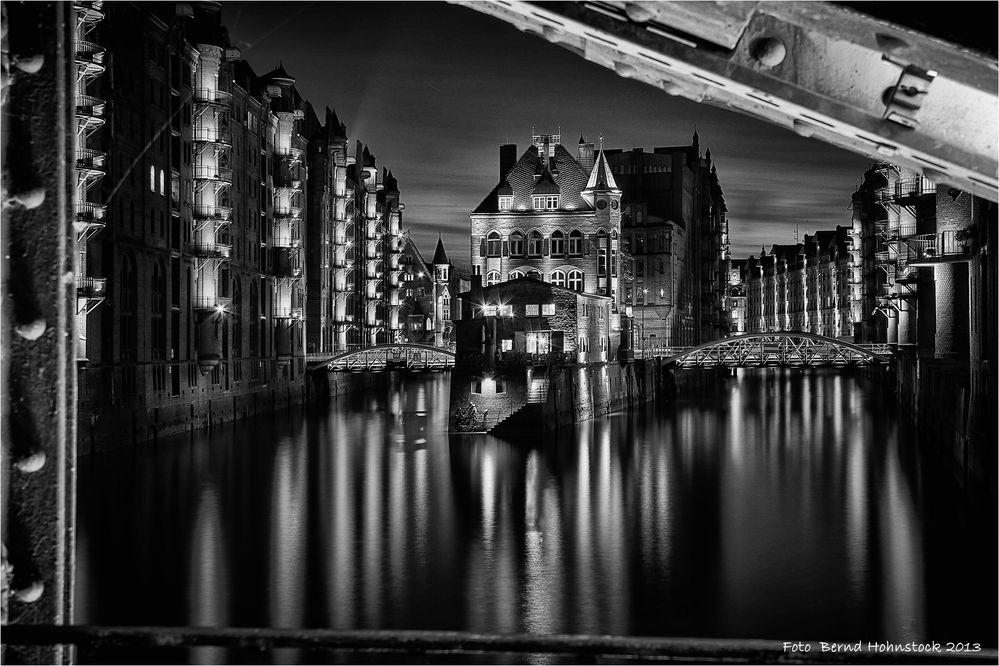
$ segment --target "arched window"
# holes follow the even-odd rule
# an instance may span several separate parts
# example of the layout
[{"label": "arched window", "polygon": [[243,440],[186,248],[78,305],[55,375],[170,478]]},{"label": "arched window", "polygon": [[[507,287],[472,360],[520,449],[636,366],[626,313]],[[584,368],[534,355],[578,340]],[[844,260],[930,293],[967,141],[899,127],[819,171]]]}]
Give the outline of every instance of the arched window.
[{"label": "arched window", "polygon": [[485,286],[490,286],[496,284],[500,281],[500,275],[498,271],[493,270],[486,273]]},{"label": "arched window", "polygon": [[165,322],[166,300],[166,289],[164,273],[158,261],[153,266],[153,273],[151,287],[151,355],[154,360],[164,360],[166,356],[166,327]]},{"label": "arched window", "polygon": [[527,273],[527,277],[533,279],[541,281],[543,279],[541,273],[537,270],[531,270]]},{"label": "arched window", "polygon": [[551,239],[550,254],[554,257],[562,257],[565,253],[565,236],[563,232],[557,230],[551,233]]},{"label": "arched window", "polygon": [[583,291],[584,279],[584,275],[582,271],[578,270],[571,270],[568,275],[568,288],[574,291],[581,292]]},{"label": "arched window", "polygon": [[514,270],[509,272],[509,279],[512,280],[521,278],[525,276],[524,272],[520,270]]},{"label": "arched window", "polygon": [[487,257],[501,257],[501,238],[498,232],[492,230],[487,237]]},{"label": "arched window", "polygon": [[529,232],[528,239],[528,256],[533,257],[540,257],[542,252],[542,236],[540,232],[536,230]]},{"label": "arched window", "polygon": [[577,230],[573,230],[569,232],[568,243],[568,252],[570,256],[581,256],[583,251],[583,236],[581,231]]},{"label": "arched window", "polygon": [[566,275],[564,271],[560,270],[556,270],[551,273],[550,277],[550,281],[553,285],[561,287],[566,287]]},{"label": "arched window", "polygon": [[522,233],[518,231],[515,231],[509,235],[509,248],[511,257],[522,257],[524,254],[524,237]]}]

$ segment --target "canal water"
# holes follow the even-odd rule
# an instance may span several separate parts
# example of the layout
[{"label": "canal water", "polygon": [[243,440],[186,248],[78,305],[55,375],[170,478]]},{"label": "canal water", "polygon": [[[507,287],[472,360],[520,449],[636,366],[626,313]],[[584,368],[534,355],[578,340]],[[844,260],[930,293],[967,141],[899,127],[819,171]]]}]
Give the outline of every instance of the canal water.
[{"label": "canal water", "polygon": [[[895,415],[893,399],[863,377],[820,372],[746,371],[711,393],[597,419],[550,436],[526,436],[509,441],[483,435],[447,435],[448,375],[389,376],[385,388],[338,400],[327,414],[299,411],[83,458],[79,470],[77,622],[92,624],[361,629],[414,629],[832,641],[954,641],[996,647],[996,515],[965,499],[940,465],[919,454],[913,433]],[[160,661],[331,661],[335,657],[285,650],[259,654],[202,648],[157,654]],[[83,650],[81,661],[110,663],[150,658],[134,652]]]}]

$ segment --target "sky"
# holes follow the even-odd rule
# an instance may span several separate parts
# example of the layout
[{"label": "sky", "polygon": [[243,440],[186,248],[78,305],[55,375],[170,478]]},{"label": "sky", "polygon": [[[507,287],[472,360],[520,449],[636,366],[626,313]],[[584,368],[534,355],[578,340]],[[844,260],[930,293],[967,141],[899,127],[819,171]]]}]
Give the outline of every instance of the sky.
[{"label": "sky", "polygon": [[564,49],[469,8],[438,2],[223,2],[223,20],[234,44],[259,75],[282,63],[304,98],[309,99],[321,117],[325,106],[335,109],[352,143],[359,139],[397,177],[405,206],[404,223],[423,253],[430,257],[439,232],[454,264],[469,264],[469,214],[499,181],[498,145],[516,143],[520,155],[531,143],[531,132],[562,133],[562,142],[573,154],[580,134],[595,142],[603,134],[606,149],[688,144],[696,126],[702,150],[710,148],[727,204],[733,258],[744,258],[774,243],[793,243],[796,225],[803,234],[850,223],[850,198],[871,160],[742,114],[670,96],[648,85],[623,78]]}]

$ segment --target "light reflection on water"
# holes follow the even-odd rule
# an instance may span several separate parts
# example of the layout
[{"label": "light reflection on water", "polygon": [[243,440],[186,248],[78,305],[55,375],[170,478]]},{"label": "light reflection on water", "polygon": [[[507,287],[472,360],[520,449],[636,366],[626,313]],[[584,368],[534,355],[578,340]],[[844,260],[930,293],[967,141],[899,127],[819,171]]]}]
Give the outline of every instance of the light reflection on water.
[{"label": "light reflection on water", "polygon": [[[961,526],[964,514],[935,470],[924,470],[880,393],[853,376],[749,373],[729,380],[723,392],[696,401],[686,400],[595,420],[546,439],[525,436],[511,442],[487,436],[447,437],[448,377],[393,377],[386,389],[338,403],[330,415],[290,415],[229,426],[208,436],[176,439],[84,459],[80,468],[78,622],[116,624],[438,629],[468,631],[703,636],[819,640],[972,640],[995,646],[995,615],[952,603],[961,584],[995,594],[995,538]],[[217,663],[234,657],[221,650],[196,649],[180,659]],[[280,650],[269,658],[286,664],[303,659],[300,651]]]}]

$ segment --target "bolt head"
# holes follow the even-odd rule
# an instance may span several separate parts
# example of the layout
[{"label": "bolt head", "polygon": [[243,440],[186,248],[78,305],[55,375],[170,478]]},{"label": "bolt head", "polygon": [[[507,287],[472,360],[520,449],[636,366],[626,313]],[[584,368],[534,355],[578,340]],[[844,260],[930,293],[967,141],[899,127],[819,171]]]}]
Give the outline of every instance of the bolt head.
[{"label": "bolt head", "polygon": [[782,63],[786,57],[787,51],[785,44],[779,39],[771,37],[765,37],[755,40],[750,47],[750,55],[755,60],[764,68],[772,68]]}]

